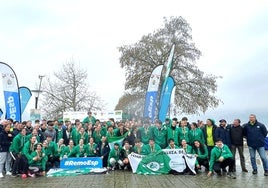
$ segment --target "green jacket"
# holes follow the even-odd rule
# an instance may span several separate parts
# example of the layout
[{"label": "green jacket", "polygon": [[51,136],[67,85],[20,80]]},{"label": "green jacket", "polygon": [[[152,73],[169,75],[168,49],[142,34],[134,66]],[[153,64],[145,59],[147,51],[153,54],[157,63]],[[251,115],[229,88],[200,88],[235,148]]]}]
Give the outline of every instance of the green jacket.
[{"label": "green jacket", "polygon": [[141,141],[143,144],[147,144],[149,143],[149,139],[153,136],[152,132],[153,128],[154,127],[150,126],[146,128],[145,127],[141,127],[137,130],[140,132]]},{"label": "green jacket", "polygon": [[164,149],[165,147],[166,149],[167,143],[166,145],[167,136],[167,132],[166,128],[162,128],[158,129],[159,128],[155,127],[153,129],[153,137],[155,141],[155,143],[159,145],[160,147]]},{"label": "green jacket", "polygon": [[54,141],[50,141],[50,142],[47,147],[48,148],[44,148],[45,152],[45,153],[48,157],[52,156],[50,157],[55,156],[57,156],[57,145]]},{"label": "green jacket", "polygon": [[92,115],[89,119],[88,115],[86,118],[84,118],[83,122],[82,120],[83,125],[85,123],[92,123],[94,125],[96,122],[96,118],[93,116]]},{"label": "green jacket", "polygon": [[[172,149],[169,144],[166,148],[167,149]],[[174,149],[179,149],[180,147],[179,148],[176,144]]]},{"label": "green jacket", "polygon": [[145,146],[147,145],[141,144],[143,145],[139,148],[136,146],[134,146],[133,151],[135,153],[142,155],[146,155],[146,147]]},{"label": "green jacket", "polygon": [[24,154],[28,161],[28,162],[32,160],[32,156],[31,156],[34,151],[35,153],[35,144],[32,145],[30,141],[27,141],[24,146],[22,152],[22,154]]},{"label": "green jacket", "polygon": [[75,147],[75,145],[71,150],[69,146],[65,146],[61,153],[61,156],[59,157],[63,158],[64,156],[71,157],[75,157],[75,155],[73,154],[71,154],[75,152],[73,151]]},{"label": "green jacket", "polygon": [[36,166],[42,169],[42,171],[45,171],[46,169],[46,163],[48,159],[46,155],[45,154],[44,150],[42,150],[42,151],[39,155],[40,159],[36,161],[35,161],[32,159],[38,155],[37,151],[32,152],[31,155],[31,160],[28,160],[29,166]]},{"label": "green jacket", "polygon": [[86,152],[88,157],[93,157],[97,155],[96,151],[97,147],[97,145],[98,144],[94,143],[92,145],[89,143],[88,143],[86,148]]},{"label": "green jacket", "polygon": [[89,138],[88,133],[84,132],[84,133],[82,136],[80,132],[77,137],[78,141],[78,143],[81,138],[83,138],[84,142],[84,144],[87,144],[89,142]]},{"label": "green jacket", "polygon": [[27,140],[26,136],[22,136],[20,132],[19,134],[15,136],[9,149],[10,152],[19,153],[21,153],[23,149],[24,144],[28,141]]},{"label": "green jacket", "polygon": [[145,154],[147,155],[151,153],[155,153],[161,150],[161,147],[157,144],[155,143],[153,148],[152,149],[148,143],[145,147]]},{"label": "green jacket", "polygon": [[167,143],[170,141],[168,140],[172,138],[173,140],[174,138],[175,145],[177,145],[178,147],[179,143],[179,130],[176,126],[174,130],[172,127],[168,127],[167,130]]},{"label": "green jacket", "polygon": [[209,169],[211,171],[213,171],[213,169],[215,162],[218,162],[220,157],[222,156],[225,159],[234,157],[233,156],[233,155],[228,146],[224,144],[223,143],[223,147],[221,148],[220,148],[216,146],[212,149],[210,158]]},{"label": "green jacket", "polygon": [[179,143],[180,145],[182,140],[186,140],[187,143],[189,143],[189,131],[188,127],[183,127],[185,128],[179,127]]},{"label": "green jacket", "polygon": [[201,144],[205,144],[204,136],[203,132],[200,128],[196,128],[196,129],[193,130],[193,129],[189,131],[189,144],[193,145],[195,140],[198,140]]},{"label": "green jacket", "polygon": [[103,136],[106,136],[106,134],[104,130],[102,128],[99,132],[95,131],[93,133],[94,142],[98,144],[101,140],[102,135]]},{"label": "green jacket", "polygon": [[84,144],[81,148],[80,145],[75,146],[73,150],[69,153],[68,157],[72,156],[79,157],[87,157],[87,152],[86,154],[87,149],[87,145]]},{"label": "green jacket", "polygon": [[114,147],[110,152],[108,158],[108,167],[112,166],[110,164],[110,159],[113,158],[117,161],[120,159],[121,151],[122,153],[122,148],[120,147],[116,150]]},{"label": "green jacket", "polygon": [[[203,145],[203,147],[204,151],[202,153],[201,150],[199,148],[193,149],[193,154],[197,154],[199,156],[196,158],[204,159],[208,159],[208,150],[206,145]],[[196,160],[196,165],[199,165],[198,160]]]},{"label": "green jacket", "polygon": [[186,149],[185,149],[182,147],[179,148],[184,149],[187,154],[193,154],[193,150],[191,146],[187,144]]}]

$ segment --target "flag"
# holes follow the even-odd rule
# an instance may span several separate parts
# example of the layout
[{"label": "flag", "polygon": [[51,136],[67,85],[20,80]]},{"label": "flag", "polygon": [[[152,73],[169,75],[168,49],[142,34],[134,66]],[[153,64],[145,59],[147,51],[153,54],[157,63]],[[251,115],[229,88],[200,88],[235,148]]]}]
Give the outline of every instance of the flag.
[{"label": "flag", "polygon": [[175,47],[175,45],[172,45],[172,47],[167,61],[165,65],[166,73],[165,72],[164,84],[163,82],[160,98],[160,104],[161,106],[163,96],[164,94],[165,89],[167,84],[168,78],[170,74],[172,67],[173,63],[173,59]]},{"label": "flag", "polygon": [[29,88],[25,87],[19,87],[20,98],[21,104],[21,113],[22,115],[24,111],[32,95],[32,94]]},{"label": "flag", "polygon": [[[17,121],[21,121],[21,117],[20,100],[18,86],[18,81],[15,73],[11,67],[5,63],[1,62],[0,63],[0,70],[2,82],[2,86],[0,86],[1,87],[4,94],[4,100],[4,104],[1,104],[0,108],[2,109],[3,113],[5,113],[5,118],[10,118]],[[3,99],[0,99],[0,101],[3,100]]]},{"label": "flag", "polygon": [[152,153],[143,158],[142,159],[138,165],[136,172],[138,174],[149,174],[153,175],[158,174],[168,174],[171,169],[169,165],[170,160],[171,160],[169,156],[164,152],[161,150],[156,153]]},{"label": "flag", "polygon": [[187,166],[188,166],[191,171],[196,175],[195,168],[196,157],[190,154],[186,154],[183,149],[164,149],[154,153],[152,153],[148,155],[141,155],[134,153],[129,154],[128,157],[133,173],[142,174],[151,174],[149,175],[165,174],[169,173],[171,170],[174,171],[181,173],[185,170]]},{"label": "flag", "polygon": [[163,70],[163,65],[158,65],[152,72],[150,77],[147,91],[145,100],[144,111],[144,118],[148,118],[153,122],[155,118],[156,105],[157,101],[157,97],[159,86],[161,76],[162,68]]},{"label": "flag", "polygon": [[127,136],[129,132],[130,131],[126,132],[123,136],[118,136],[108,137],[108,142],[110,149],[114,148],[114,144],[117,143],[121,146],[122,146],[124,140]]},{"label": "flag", "polygon": [[165,88],[164,89],[163,95],[162,97],[162,101],[160,105],[159,114],[159,119],[163,122],[164,122],[170,105],[170,102],[172,91],[175,85],[174,79],[173,78],[169,76],[167,80],[167,83]]}]

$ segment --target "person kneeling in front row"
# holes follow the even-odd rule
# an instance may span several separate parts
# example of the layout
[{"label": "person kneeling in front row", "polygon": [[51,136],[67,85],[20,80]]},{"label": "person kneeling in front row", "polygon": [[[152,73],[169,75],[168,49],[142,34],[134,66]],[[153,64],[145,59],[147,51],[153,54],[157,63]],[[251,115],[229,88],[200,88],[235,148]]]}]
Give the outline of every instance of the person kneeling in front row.
[{"label": "person kneeling in front row", "polygon": [[230,178],[234,179],[236,178],[233,173],[233,170],[235,162],[233,158],[233,156],[230,150],[227,145],[224,145],[221,139],[217,139],[215,143],[216,143],[216,146],[212,149],[211,154],[209,167],[209,171],[207,175],[210,176],[212,175],[213,169],[220,177],[222,174],[222,169],[226,168],[227,166],[229,167],[227,175]]}]

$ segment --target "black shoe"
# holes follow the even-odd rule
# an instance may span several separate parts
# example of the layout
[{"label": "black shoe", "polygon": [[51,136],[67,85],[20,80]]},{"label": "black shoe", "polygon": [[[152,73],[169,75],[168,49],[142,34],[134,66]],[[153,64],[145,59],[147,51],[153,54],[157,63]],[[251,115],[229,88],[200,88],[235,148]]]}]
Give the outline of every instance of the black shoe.
[{"label": "black shoe", "polygon": [[248,172],[248,170],[246,169],[242,169],[243,172]]},{"label": "black shoe", "polygon": [[268,176],[268,171],[265,171],[264,176]]},{"label": "black shoe", "polygon": [[259,172],[257,170],[253,170],[252,174],[257,174]]},{"label": "black shoe", "polygon": [[12,174],[11,177],[18,177],[20,175],[16,174]]},{"label": "black shoe", "polygon": [[236,179],[236,177],[232,172],[228,172],[227,174],[227,178],[228,177],[232,179]]}]

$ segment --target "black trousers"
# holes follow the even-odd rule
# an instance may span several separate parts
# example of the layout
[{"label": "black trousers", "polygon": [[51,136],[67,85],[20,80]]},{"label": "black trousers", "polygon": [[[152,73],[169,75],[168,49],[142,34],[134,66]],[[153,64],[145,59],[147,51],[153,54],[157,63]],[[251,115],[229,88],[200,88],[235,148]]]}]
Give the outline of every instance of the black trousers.
[{"label": "black trousers", "polygon": [[23,155],[16,153],[12,152],[12,156],[13,155],[15,159],[13,159],[12,172],[13,175],[20,173],[27,173],[28,169],[28,162],[27,158]]},{"label": "black trousers", "polygon": [[208,159],[205,159],[197,158],[198,164],[201,166],[199,167],[204,166],[206,169],[207,171],[209,168],[209,163]]},{"label": "black trousers", "polygon": [[234,167],[235,163],[235,160],[232,158],[228,158],[226,159],[225,159],[221,162],[215,162],[214,166],[213,168],[216,173],[220,173],[221,171],[221,169],[223,169],[227,167],[227,165],[229,169],[228,170],[229,172],[233,172]]}]

